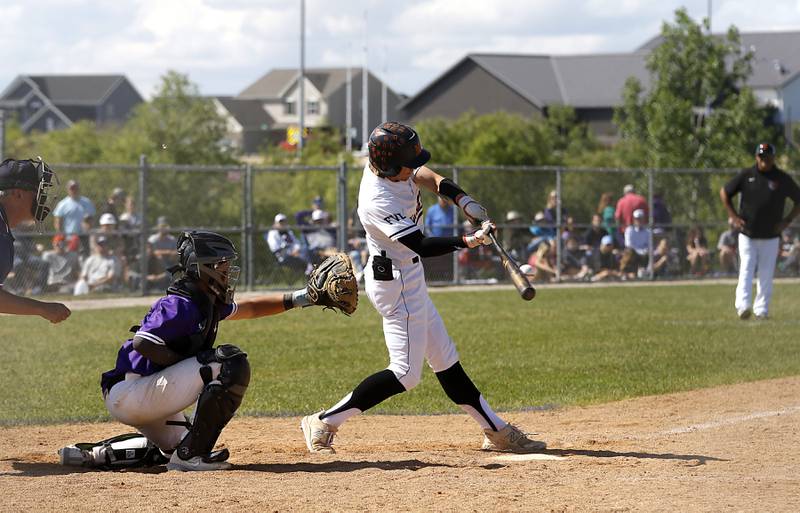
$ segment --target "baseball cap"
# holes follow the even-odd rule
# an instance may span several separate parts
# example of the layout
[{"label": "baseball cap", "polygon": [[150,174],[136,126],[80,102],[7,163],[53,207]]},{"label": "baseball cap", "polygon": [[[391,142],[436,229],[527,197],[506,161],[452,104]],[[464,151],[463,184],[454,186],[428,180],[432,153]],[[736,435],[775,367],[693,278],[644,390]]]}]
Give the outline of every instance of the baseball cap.
[{"label": "baseball cap", "polygon": [[506,221],[511,221],[524,219],[520,212],[514,210],[510,210],[506,215]]},{"label": "baseball cap", "polygon": [[775,150],[774,146],[769,143],[761,143],[757,146],[755,154],[758,155],[765,155],[763,154],[771,155],[775,155]]},{"label": "baseball cap", "polygon": [[117,223],[116,219],[114,215],[110,213],[105,213],[100,216],[99,223],[101,226],[104,225],[116,225]]},{"label": "baseball cap", "polygon": [[613,245],[613,239],[610,235],[606,235],[601,238],[601,245],[605,246],[609,245]]},{"label": "baseball cap", "polygon": [[166,216],[159,216],[157,219],[157,224],[156,222],[157,227],[168,226],[169,226],[169,224]]},{"label": "baseball cap", "polygon": [[323,203],[323,198],[320,196],[316,196],[312,201],[313,204],[321,207],[321,206]]},{"label": "baseball cap", "polygon": [[319,209],[312,211],[311,217],[312,221],[316,221],[325,219],[326,215],[324,211],[320,209]]},{"label": "baseball cap", "polygon": [[58,234],[54,235],[52,239],[52,244],[63,245],[67,244],[66,243],[66,239],[64,234]]},{"label": "baseball cap", "polygon": [[633,213],[633,218],[643,218],[645,215],[645,213],[643,209],[635,209]]},{"label": "baseball cap", "polygon": [[630,184],[626,184],[623,189],[623,193],[626,194],[630,192],[634,192],[635,188],[634,189],[634,185]]},{"label": "baseball cap", "polygon": [[113,189],[112,194],[113,197],[125,197],[126,193],[124,189],[120,187],[117,187]]},{"label": "baseball cap", "polygon": [[[282,213],[279,213],[275,215],[274,220],[275,223],[279,223],[287,220],[287,216]],[[312,213],[312,218],[313,216],[313,211]]]},{"label": "baseball cap", "polygon": [[0,190],[12,189],[37,190],[40,182],[39,173],[35,162],[31,160],[25,160],[5,159],[0,165]]},{"label": "baseball cap", "polygon": [[534,217],[534,221],[537,222],[543,221],[545,220],[545,216],[543,212],[537,212]]},{"label": "baseball cap", "polygon": [[72,179],[67,182],[67,187],[70,188],[75,187],[79,187],[79,183],[77,180],[73,179]]},{"label": "baseball cap", "polygon": [[108,238],[104,236],[99,236],[95,239],[95,243],[99,245],[104,245],[108,242]]}]

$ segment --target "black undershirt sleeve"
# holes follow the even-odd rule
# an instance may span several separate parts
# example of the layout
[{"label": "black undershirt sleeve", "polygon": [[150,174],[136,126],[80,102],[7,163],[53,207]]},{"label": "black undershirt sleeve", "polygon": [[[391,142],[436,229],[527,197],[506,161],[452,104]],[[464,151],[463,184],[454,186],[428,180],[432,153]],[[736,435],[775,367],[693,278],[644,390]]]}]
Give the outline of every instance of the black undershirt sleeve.
[{"label": "black undershirt sleeve", "polygon": [[467,247],[462,237],[458,236],[446,237],[426,237],[420,230],[416,230],[411,233],[402,237],[397,240],[422,257],[432,257],[452,253],[458,249]]}]

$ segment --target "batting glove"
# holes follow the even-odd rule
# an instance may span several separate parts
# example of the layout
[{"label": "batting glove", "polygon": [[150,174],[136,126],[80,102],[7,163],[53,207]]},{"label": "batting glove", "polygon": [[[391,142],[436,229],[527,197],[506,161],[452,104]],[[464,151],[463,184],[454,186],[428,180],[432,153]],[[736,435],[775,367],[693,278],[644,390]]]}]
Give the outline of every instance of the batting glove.
[{"label": "batting glove", "polygon": [[492,242],[489,236],[489,234],[494,232],[496,228],[495,224],[491,220],[486,220],[481,223],[481,228],[472,234],[463,236],[463,240],[468,248],[474,248],[481,245],[490,245]]}]

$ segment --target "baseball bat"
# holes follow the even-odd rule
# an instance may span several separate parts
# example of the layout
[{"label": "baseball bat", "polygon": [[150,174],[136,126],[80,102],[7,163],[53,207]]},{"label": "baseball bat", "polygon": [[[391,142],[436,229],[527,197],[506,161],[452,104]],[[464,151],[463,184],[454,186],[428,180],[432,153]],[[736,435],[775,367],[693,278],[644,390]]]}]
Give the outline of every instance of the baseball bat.
[{"label": "baseball bat", "polygon": [[520,271],[519,267],[512,257],[510,257],[506,251],[497,241],[494,234],[490,232],[489,236],[495,249],[500,257],[504,268],[522,298],[527,301],[532,300],[536,294],[536,290],[530,283],[526,276]]}]

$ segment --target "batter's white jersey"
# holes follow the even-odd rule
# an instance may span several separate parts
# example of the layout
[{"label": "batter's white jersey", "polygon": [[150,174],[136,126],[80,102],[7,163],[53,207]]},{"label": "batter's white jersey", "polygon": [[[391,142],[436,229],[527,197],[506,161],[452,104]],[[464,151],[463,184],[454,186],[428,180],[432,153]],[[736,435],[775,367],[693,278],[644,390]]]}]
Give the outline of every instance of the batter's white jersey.
[{"label": "batter's white jersey", "polygon": [[384,250],[387,257],[397,261],[407,261],[418,255],[397,240],[415,231],[423,229],[423,212],[419,189],[412,179],[396,182],[377,177],[366,164],[364,169],[359,191],[358,205],[358,215],[365,230],[369,255],[380,255]]},{"label": "batter's white jersey", "polygon": [[[367,164],[360,185],[358,214],[365,229],[370,258],[365,270],[365,290],[370,301],[383,318],[383,329],[390,358],[389,368],[408,391],[420,382],[424,359],[436,373],[449,368],[459,360],[458,353],[435,307],[427,293],[423,267],[418,255],[397,239],[423,228],[420,192],[412,178],[397,183],[373,175]],[[383,253],[392,260],[391,279],[376,279],[372,263],[375,256]]]}]

